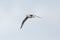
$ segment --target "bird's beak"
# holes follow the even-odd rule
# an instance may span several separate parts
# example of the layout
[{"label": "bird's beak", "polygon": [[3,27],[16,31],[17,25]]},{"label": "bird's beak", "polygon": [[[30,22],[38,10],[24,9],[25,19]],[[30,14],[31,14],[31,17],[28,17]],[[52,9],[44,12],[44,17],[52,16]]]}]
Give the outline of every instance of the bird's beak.
[{"label": "bird's beak", "polygon": [[36,17],[41,18],[43,18],[36,15],[35,16]]}]

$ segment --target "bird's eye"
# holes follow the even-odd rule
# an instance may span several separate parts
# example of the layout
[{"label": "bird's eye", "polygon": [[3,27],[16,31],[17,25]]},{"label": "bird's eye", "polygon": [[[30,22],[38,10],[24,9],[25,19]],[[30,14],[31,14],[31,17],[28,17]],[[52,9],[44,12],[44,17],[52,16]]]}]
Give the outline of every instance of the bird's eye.
[{"label": "bird's eye", "polygon": [[29,15],[32,16],[34,15]]}]

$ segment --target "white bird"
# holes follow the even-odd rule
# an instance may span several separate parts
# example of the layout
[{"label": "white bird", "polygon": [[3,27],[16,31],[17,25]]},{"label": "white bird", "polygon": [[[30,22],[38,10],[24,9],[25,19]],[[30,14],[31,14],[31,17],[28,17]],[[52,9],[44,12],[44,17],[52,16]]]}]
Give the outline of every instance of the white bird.
[{"label": "white bird", "polygon": [[24,26],[23,25],[28,18],[36,18],[34,17],[42,18],[40,17],[32,14],[28,14],[28,16],[27,14],[24,20],[23,19],[20,29]]}]

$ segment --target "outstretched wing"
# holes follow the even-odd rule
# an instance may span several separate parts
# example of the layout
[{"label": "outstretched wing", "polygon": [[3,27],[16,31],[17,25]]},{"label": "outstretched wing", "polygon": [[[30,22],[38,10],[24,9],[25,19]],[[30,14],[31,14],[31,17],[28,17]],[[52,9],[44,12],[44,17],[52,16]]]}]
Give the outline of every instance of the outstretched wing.
[{"label": "outstretched wing", "polygon": [[21,25],[20,30],[22,28],[24,23],[28,18],[27,16],[23,21]]}]

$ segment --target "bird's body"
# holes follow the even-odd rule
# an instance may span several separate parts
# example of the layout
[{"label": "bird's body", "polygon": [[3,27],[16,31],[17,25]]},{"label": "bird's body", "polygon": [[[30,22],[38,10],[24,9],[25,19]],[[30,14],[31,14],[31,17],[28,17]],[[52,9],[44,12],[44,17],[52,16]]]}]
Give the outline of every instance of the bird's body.
[{"label": "bird's body", "polygon": [[[23,26],[23,25],[28,18],[35,18],[35,16],[38,17],[38,16],[30,14],[28,16],[27,14],[21,25],[20,30]],[[39,16],[39,18],[40,18],[40,17]]]}]

